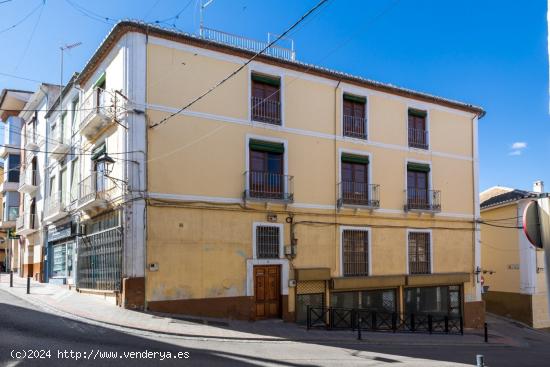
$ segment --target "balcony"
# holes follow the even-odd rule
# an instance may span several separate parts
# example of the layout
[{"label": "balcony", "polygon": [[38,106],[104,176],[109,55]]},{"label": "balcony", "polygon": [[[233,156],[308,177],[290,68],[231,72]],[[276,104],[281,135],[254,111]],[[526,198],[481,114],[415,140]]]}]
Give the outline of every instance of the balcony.
[{"label": "balcony", "polygon": [[114,188],[111,183],[104,175],[93,172],[92,174],[81,181],[79,185],[79,195],[77,207],[81,210],[86,211],[101,209],[107,207],[113,193]]},{"label": "balcony", "polygon": [[431,265],[430,261],[409,261],[409,274],[413,275],[424,274],[430,274],[431,272]]},{"label": "balcony", "polygon": [[111,103],[110,95],[104,90],[100,88],[94,88],[88,97],[81,103],[81,119],[79,127],[80,133],[89,139],[93,139],[100,131],[113,121],[113,107],[108,105]]},{"label": "balcony", "polygon": [[24,147],[27,151],[38,150],[40,146],[41,146],[43,141],[38,135],[36,131],[30,131],[26,136],[26,142]]},{"label": "balcony", "polygon": [[38,187],[37,180],[38,175],[38,171],[27,168],[25,169],[20,177],[20,179],[18,191],[21,193],[26,193],[31,195],[34,194]]},{"label": "balcony", "polygon": [[16,233],[19,235],[27,235],[32,233],[38,230],[38,219],[36,215],[29,213],[25,213],[17,218],[16,229]]},{"label": "balcony", "polygon": [[18,191],[19,186],[19,182],[17,181],[5,181],[0,184],[0,193],[10,192],[14,192]]},{"label": "balcony", "polygon": [[10,144],[2,144],[4,145],[0,145],[0,158],[5,159],[8,154],[20,154],[20,147],[16,145]]},{"label": "balcony", "polygon": [[367,119],[364,117],[360,117],[347,115],[343,115],[343,135],[347,137],[366,140],[367,138]]},{"label": "balcony", "polygon": [[361,207],[371,209],[380,208],[380,201],[379,197],[380,185],[355,182],[351,182],[343,181],[338,184],[339,199],[338,200],[338,207],[346,206],[359,208]]},{"label": "balcony", "polygon": [[59,160],[63,158],[67,154],[70,149],[69,138],[63,134],[63,131],[59,128],[57,128],[52,131],[51,140],[51,146],[50,151],[55,159]]},{"label": "balcony", "polygon": [[244,178],[245,190],[243,194],[244,200],[272,201],[279,202],[293,202],[293,176],[260,171],[248,171],[244,173]]},{"label": "balcony", "polygon": [[406,202],[404,207],[405,211],[432,212],[441,212],[441,202],[440,200],[441,194],[440,190],[428,190],[424,189],[408,188],[405,192]]},{"label": "balcony", "polygon": [[4,229],[7,228],[12,228],[16,226],[16,222],[18,217],[19,217],[19,207],[17,206],[11,206],[6,209],[9,211],[2,213],[4,214],[2,220],[1,222],[0,220],[0,228]]},{"label": "balcony", "polygon": [[68,194],[58,191],[46,198],[44,208],[44,220],[50,223],[66,216],[68,213],[65,201],[66,197],[64,196]]},{"label": "balcony", "polygon": [[429,148],[428,131],[423,129],[419,129],[409,128],[408,131],[408,139],[409,147],[427,150]]},{"label": "balcony", "polygon": [[253,121],[263,122],[275,125],[281,125],[281,105],[280,101],[267,99],[256,97],[251,97],[251,117]]}]

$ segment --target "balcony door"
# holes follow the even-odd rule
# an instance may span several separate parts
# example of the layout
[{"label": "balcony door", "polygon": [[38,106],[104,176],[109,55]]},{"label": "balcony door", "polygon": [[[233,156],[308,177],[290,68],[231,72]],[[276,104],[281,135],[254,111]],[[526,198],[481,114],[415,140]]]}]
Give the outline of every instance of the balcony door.
[{"label": "balcony door", "polygon": [[280,79],[272,77],[254,74],[252,76],[252,95],[251,106],[252,118],[253,120],[275,124],[281,124],[280,83]]},{"label": "balcony door", "polygon": [[282,151],[282,144],[265,143],[257,142],[258,143],[251,142],[250,155],[250,161],[249,184],[251,196],[257,197],[278,199],[283,197],[285,191],[284,174],[284,155]]},{"label": "balcony door", "polygon": [[359,138],[363,139],[366,138],[366,123],[365,125],[366,99],[363,97],[357,97],[345,94],[343,101],[344,130],[344,136]]},{"label": "balcony door", "polygon": [[428,171],[413,170],[409,169],[407,172],[407,191],[408,205],[411,207],[424,207],[429,204],[428,191],[429,186],[428,177]]},{"label": "balcony door", "polygon": [[360,204],[368,201],[368,166],[367,162],[353,161],[353,159],[346,159],[346,157],[342,157],[342,196],[344,203],[353,204]]},{"label": "balcony door", "polygon": [[105,180],[106,182],[106,171],[105,162],[103,161],[94,161],[95,181],[96,191],[97,193],[101,193],[105,191],[106,185]]}]

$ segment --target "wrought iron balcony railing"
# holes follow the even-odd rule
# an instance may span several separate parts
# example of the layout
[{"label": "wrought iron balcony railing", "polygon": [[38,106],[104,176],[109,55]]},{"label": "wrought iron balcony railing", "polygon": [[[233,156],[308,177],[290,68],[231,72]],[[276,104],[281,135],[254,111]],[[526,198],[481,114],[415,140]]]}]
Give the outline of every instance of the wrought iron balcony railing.
[{"label": "wrought iron balcony railing", "polygon": [[339,207],[347,205],[354,206],[362,206],[370,208],[380,208],[380,201],[379,197],[380,185],[376,184],[368,184],[366,183],[342,181],[338,185],[339,198],[338,203]]},{"label": "wrought iron balcony railing", "polygon": [[100,205],[110,200],[113,186],[110,180],[103,174],[97,172],[93,172],[89,176],[82,180],[79,185],[79,190],[78,205],[80,208],[91,205]]},{"label": "wrought iron balcony railing", "polygon": [[409,128],[408,131],[408,139],[409,147],[417,148],[422,149],[429,149],[428,131],[423,129],[419,129]]},{"label": "wrought iron balcony railing", "polygon": [[245,200],[249,199],[270,200],[292,202],[293,200],[293,176],[261,171],[248,171],[244,173],[245,186],[244,197]]},{"label": "wrought iron balcony railing", "polygon": [[281,105],[280,101],[265,99],[257,97],[251,97],[251,114],[252,120],[262,122],[268,123],[276,125],[281,125]]},{"label": "wrought iron balcony railing", "polygon": [[61,217],[66,214],[66,197],[67,193],[60,191],[56,191],[58,192],[53,193],[45,199],[44,214],[44,218]]},{"label": "wrought iron balcony railing", "polygon": [[359,117],[347,115],[343,115],[343,136],[350,137],[360,139],[367,139],[367,119],[364,117]]},{"label": "wrought iron balcony railing", "polygon": [[405,192],[406,199],[405,206],[405,211],[411,210],[437,212],[441,211],[441,190],[428,190],[424,189],[408,188]]},{"label": "wrought iron balcony railing", "polygon": [[431,272],[431,265],[430,261],[409,261],[409,273],[412,274],[430,274]]}]

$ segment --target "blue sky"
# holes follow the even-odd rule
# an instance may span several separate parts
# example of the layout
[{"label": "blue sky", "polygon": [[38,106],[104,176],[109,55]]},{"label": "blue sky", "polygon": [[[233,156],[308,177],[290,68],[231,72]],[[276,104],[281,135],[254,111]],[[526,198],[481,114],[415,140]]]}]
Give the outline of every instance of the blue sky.
[{"label": "blue sky", "polygon": [[[488,113],[480,122],[480,190],[495,185],[530,189],[534,180],[543,178],[550,189],[550,120],[549,116],[546,0],[515,1],[507,0],[462,0],[457,2],[434,0],[332,0],[320,12],[305,22],[291,36],[296,43],[297,59],[409,88],[483,106]],[[0,72],[36,80],[58,83],[60,78],[60,45],[81,41],[83,45],[65,54],[65,82],[72,72],[80,70],[112,26],[111,21],[124,18],[141,19],[151,22],[163,19],[165,26],[175,26],[184,31],[196,32],[199,25],[197,0],[95,0],[46,0],[43,6],[43,0],[13,0],[0,5],[0,44],[3,52],[0,58]],[[215,0],[206,11],[205,24],[214,28],[262,40],[266,39],[268,32],[280,33],[318,0]],[[36,82],[0,75],[0,88],[35,89]],[[5,30],[22,20],[15,28]]]}]

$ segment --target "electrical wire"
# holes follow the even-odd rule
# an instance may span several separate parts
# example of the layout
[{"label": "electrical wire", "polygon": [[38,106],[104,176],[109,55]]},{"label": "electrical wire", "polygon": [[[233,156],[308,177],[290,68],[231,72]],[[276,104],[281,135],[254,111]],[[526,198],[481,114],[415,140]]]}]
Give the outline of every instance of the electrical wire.
[{"label": "electrical wire", "polygon": [[[168,18],[153,21],[152,23],[157,23],[155,24],[162,23],[166,23],[171,20],[177,21],[182,13],[187,9],[194,0],[189,0],[184,7],[173,16]],[[175,27],[175,24],[172,25]]]},{"label": "electrical wire", "polygon": [[51,83],[42,81],[25,77],[23,77],[16,75],[8,73],[2,72],[0,72],[1,77],[2,76],[9,77],[17,79],[29,81],[39,83],[53,84]]},{"label": "electrical wire", "polygon": [[523,229],[523,227],[517,226],[507,226],[494,224],[488,223],[481,221],[480,224],[486,225],[499,228],[514,229]]},{"label": "electrical wire", "polygon": [[45,1],[41,1],[41,3],[33,9],[21,19],[11,26],[8,27],[0,30],[0,34],[4,33],[11,30],[15,28],[24,22],[28,19],[37,11],[42,7],[45,6]]},{"label": "electrical wire", "polygon": [[34,35],[39,24],[45,7],[44,6],[40,8],[40,11],[37,19],[32,29],[31,34],[25,46],[24,51],[19,60],[16,67],[15,67],[14,71],[17,71],[21,63],[25,57],[28,51],[30,45],[34,37]]},{"label": "electrical wire", "polygon": [[149,127],[153,128],[164,123],[178,114],[182,112],[190,107],[211,93],[216,89],[235,76],[254,60],[281,39],[294,29],[310,15],[329,0],[322,0],[309,10],[299,19],[274,40],[266,45],[263,49],[256,53],[243,64],[215,85],[187,104],[182,107],[177,111],[164,118],[158,122]]},{"label": "electrical wire", "polygon": [[84,16],[97,21],[107,24],[111,25],[115,24],[118,20],[105,16],[101,15],[82,6],[70,0],[65,0],[71,7]]}]

